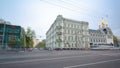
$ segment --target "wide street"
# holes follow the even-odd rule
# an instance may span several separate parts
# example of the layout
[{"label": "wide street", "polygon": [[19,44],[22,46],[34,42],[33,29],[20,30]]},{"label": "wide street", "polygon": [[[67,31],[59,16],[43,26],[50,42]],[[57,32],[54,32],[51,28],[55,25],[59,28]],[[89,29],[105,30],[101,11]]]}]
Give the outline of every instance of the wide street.
[{"label": "wide street", "polygon": [[120,68],[120,50],[101,50],[97,51],[93,50],[71,50],[55,51],[50,51],[42,50],[38,51],[34,50],[31,52],[22,52],[14,53],[16,52],[10,53],[3,53],[5,54],[1,53],[0,56],[0,68]]}]

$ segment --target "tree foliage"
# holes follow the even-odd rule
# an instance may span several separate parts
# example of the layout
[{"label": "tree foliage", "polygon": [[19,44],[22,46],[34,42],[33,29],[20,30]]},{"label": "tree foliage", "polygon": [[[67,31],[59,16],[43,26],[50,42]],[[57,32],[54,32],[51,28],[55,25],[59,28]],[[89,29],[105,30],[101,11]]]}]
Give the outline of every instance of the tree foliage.
[{"label": "tree foliage", "polygon": [[27,30],[25,34],[26,40],[26,47],[33,47],[34,43],[33,40],[34,35],[35,37],[35,33],[32,29],[31,31],[31,28],[27,28]]},{"label": "tree foliage", "polygon": [[24,40],[26,39],[24,37],[20,39],[20,46],[23,47],[24,47],[25,43]]},{"label": "tree foliage", "polygon": [[37,44],[36,47],[39,48],[45,48],[46,42],[46,40],[43,40]]},{"label": "tree foliage", "polygon": [[114,45],[117,46],[118,46],[118,38],[114,35],[113,37]]},{"label": "tree foliage", "polygon": [[12,48],[16,48],[17,42],[17,40],[11,40],[8,42],[8,46]]}]

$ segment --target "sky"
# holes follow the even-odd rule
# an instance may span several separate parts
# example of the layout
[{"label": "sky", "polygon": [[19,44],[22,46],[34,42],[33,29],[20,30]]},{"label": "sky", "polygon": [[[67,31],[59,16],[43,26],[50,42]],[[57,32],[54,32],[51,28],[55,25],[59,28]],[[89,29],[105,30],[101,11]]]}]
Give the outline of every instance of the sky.
[{"label": "sky", "polygon": [[31,27],[32,30],[34,30],[38,39],[45,39],[47,30],[49,29],[51,25],[54,21],[56,19],[57,15],[61,15],[66,18],[72,19],[80,21],[85,21],[89,22],[89,28],[92,29],[98,29],[98,24],[101,22],[102,18],[102,16],[107,23],[108,21],[108,25],[111,29],[115,35],[120,36],[120,0],[0,0],[0,18],[6,20],[4,21],[9,21],[14,25],[19,25],[26,29],[29,27]]}]

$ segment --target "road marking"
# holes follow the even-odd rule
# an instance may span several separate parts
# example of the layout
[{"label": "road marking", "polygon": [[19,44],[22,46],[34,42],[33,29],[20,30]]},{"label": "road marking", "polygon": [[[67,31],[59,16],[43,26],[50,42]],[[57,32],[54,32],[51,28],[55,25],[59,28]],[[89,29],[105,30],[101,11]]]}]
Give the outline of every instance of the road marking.
[{"label": "road marking", "polygon": [[[0,64],[8,64],[21,63],[33,62],[42,61],[54,60],[67,59],[71,58],[80,57],[93,56],[105,55],[109,55],[107,54],[101,54],[93,55],[95,54],[91,55],[88,55],[76,56],[65,57],[53,58],[40,59],[36,59],[26,60],[12,61],[0,62]],[[119,52],[119,54],[120,54],[120,53]]]},{"label": "road marking", "polygon": [[110,62],[115,61],[119,61],[120,59],[115,59],[113,60],[101,61],[100,62],[90,63],[78,65],[71,66],[63,67],[66,68],[72,68],[85,66],[98,64]]},{"label": "road marking", "polygon": [[120,53],[112,53],[110,54],[103,54],[101,55],[111,56],[115,56],[120,55]]},{"label": "road marking", "polygon": [[[82,57],[89,56],[94,56],[92,55],[86,55],[82,56],[75,56],[65,57],[53,58],[42,59],[38,59],[26,60],[17,61],[13,61],[1,62],[0,64],[8,64],[21,63],[31,62],[42,61],[53,60],[66,59],[78,57]],[[99,55],[94,55],[97,56]]]}]

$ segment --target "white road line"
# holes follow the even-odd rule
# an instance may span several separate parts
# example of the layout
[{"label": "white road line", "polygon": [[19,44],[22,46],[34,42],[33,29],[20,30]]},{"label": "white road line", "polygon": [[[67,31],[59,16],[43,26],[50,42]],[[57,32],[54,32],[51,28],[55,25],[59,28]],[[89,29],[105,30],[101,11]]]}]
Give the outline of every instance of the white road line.
[{"label": "white road line", "polygon": [[115,61],[120,61],[120,59],[115,59],[113,60],[101,61],[100,62],[90,63],[78,65],[71,66],[63,67],[66,68],[72,68],[84,66],[92,65],[104,63]]},{"label": "white road line", "polygon": [[[1,62],[0,64],[7,64],[20,63],[33,62],[40,61],[55,60],[64,59],[65,59],[69,58],[67,59],[71,58],[80,57],[90,56],[94,56],[92,55],[85,55],[83,56],[75,56],[65,57],[53,58],[42,59],[38,59],[26,60],[17,61],[13,61]],[[97,54],[96,56],[98,56]]]},{"label": "white road line", "polygon": [[101,54],[104,55],[113,56],[120,55],[120,53],[113,53],[109,54]]},{"label": "white road line", "polygon": [[[0,63],[1,64],[7,64],[20,63],[24,63],[31,62],[44,61],[53,60],[66,59],[78,57],[82,57],[91,56],[98,56],[102,54],[99,54],[97,55],[88,55],[76,56],[65,57],[53,58],[40,59],[34,59],[26,60],[14,61],[1,62]],[[105,54],[103,54],[103,55],[107,55]]]}]

